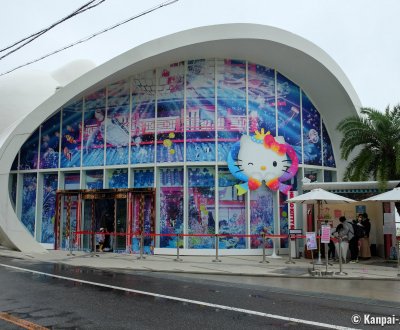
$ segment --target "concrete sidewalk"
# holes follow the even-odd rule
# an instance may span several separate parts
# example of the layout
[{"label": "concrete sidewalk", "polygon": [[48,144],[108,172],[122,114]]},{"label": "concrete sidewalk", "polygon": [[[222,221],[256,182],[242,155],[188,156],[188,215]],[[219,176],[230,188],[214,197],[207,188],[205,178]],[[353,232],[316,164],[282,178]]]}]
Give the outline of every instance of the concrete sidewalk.
[{"label": "concrete sidewalk", "polygon": [[324,274],[326,265],[312,265],[309,259],[293,259],[294,264],[289,264],[287,255],[277,259],[266,257],[267,263],[260,263],[262,256],[225,256],[219,257],[220,262],[214,262],[215,256],[181,256],[182,261],[175,261],[176,256],[166,255],[146,255],[144,259],[138,259],[138,255],[129,254],[99,253],[94,254],[75,250],[71,256],[69,251],[57,250],[51,250],[47,253],[39,254],[18,252],[0,246],[0,255],[12,258],[55,263],[60,263],[75,266],[82,266],[103,269],[118,269],[142,271],[187,273],[198,274],[228,275],[284,277],[306,278],[311,277],[359,279],[400,280],[400,272],[396,262],[389,262],[379,258],[374,258],[354,264],[343,264],[342,269],[346,274],[339,275],[339,265],[336,261],[332,266],[328,266],[328,275]]}]

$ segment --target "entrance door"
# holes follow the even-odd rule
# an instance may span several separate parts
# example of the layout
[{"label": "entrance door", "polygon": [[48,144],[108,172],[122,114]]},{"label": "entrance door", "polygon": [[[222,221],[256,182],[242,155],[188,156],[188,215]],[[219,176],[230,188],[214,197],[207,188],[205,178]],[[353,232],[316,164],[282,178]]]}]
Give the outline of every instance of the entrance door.
[{"label": "entrance door", "polygon": [[57,204],[55,226],[56,237],[54,249],[69,248],[68,237],[74,248],[87,251],[96,251],[96,235],[100,238],[100,229],[104,229],[105,240],[103,246],[103,251],[126,252],[140,253],[140,244],[138,239],[141,233],[146,233],[143,244],[145,253],[152,253],[154,245],[154,239],[155,207],[155,190],[151,188],[126,189],[79,190],[57,191],[56,204]]},{"label": "entrance door", "polygon": [[127,199],[117,199],[115,205],[116,205],[115,230],[115,239],[114,252],[126,252],[127,248],[126,245],[127,223]]}]

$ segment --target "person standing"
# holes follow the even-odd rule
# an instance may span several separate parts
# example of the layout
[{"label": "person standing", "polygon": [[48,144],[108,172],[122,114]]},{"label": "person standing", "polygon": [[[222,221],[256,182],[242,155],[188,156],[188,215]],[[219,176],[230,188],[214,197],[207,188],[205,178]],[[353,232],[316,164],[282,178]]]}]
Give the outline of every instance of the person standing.
[{"label": "person standing", "polygon": [[369,238],[371,227],[370,219],[368,217],[368,213],[363,213],[361,223],[364,228],[365,233],[364,237],[360,239],[360,258],[364,259],[368,259],[371,258],[371,254]]},{"label": "person standing", "polygon": [[341,246],[340,253],[343,260],[346,264],[347,257],[347,253],[349,248],[349,243],[353,237],[354,235],[352,224],[346,220],[347,219],[343,216],[339,217],[340,224],[337,226],[335,236],[338,238],[339,242],[334,244],[337,250],[337,254],[339,257],[339,246]]},{"label": "person standing", "polygon": [[350,263],[356,263],[358,262],[359,248],[359,244],[358,246],[359,241],[359,237],[355,234],[355,229],[358,224],[358,220],[356,219],[355,219],[351,222],[353,223],[347,222],[350,224],[351,228],[352,236],[350,240],[349,238],[349,242],[350,258],[351,258]]}]

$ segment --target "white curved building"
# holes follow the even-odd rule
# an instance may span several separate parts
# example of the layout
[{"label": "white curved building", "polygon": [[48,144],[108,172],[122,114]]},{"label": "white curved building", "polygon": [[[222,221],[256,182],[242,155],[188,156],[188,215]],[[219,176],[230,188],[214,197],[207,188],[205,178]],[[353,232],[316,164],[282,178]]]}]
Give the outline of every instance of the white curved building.
[{"label": "white curved building", "polygon": [[[135,235],[142,229],[147,235],[144,244],[147,252],[164,253],[176,246],[175,233],[183,234],[180,244],[187,253],[200,254],[215,249],[214,234],[226,234],[218,239],[222,252],[253,253],[260,247],[260,241],[256,236],[262,229],[271,234],[286,233],[288,228],[288,213],[284,194],[276,196],[265,187],[239,197],[232,186],[236,183],[227,168],[226,158],[230,146],[244,134],[251,134],[262,129],[283,137],[296,151],[300,164],[297,178],[290,183],[299,191],[303,177],[327,182],[340,181],[345,164],[340,158],[340,137],[336,129],[338,122],[347,116],[356,114],[361,104],[347,77],[331,57],[315,45],[296,35],[273,27],[248,24],[225,24],[188,30],[145,43],[90,71],[58,91],[16,124],[3,132],[0,142],[0,238],[3,243],[23,251],[44,251],[49,248],[68,248],[66,237],[72,236],[71,244],[80,249],[93,249],[93,233],[104,227],[109,234],[107,245],[109,250],[137,252],[139,240]],[[117,190],[107,190],[112,198],[88,197],[87,193],[92,189],[123,189],[153,188],[155,195],[154,218],[145,210],[140,221],[136,215],[139,207],[133,198],[119,199],[113,195]],[[150,211],[152,201],[143,201],[145,209]],[[56,190],[63,191],[56,204]],[[278,243],[285,249],[286,240]]]}]

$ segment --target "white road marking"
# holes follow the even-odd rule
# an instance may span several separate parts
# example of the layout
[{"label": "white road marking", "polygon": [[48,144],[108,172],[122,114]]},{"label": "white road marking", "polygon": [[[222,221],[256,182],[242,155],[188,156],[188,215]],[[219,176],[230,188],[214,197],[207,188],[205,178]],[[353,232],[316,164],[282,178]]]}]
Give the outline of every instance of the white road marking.
[{"label": "white road marking", "polygon": [[289,317],[261,312],[239,308],[194,300],[171,296],[149,292],[127,288],[116,286],[95,282],[77,279],[28,269],[23,268],[0,263],[0,266],[22,271],[70,281],[106,288],[129,292],[134,293],[161,298],[192,304],[204,306],[212,308],[217,308],[222,310],[238,312],[258,316],[292,322],[304,324],[331,329],[344,330],[357,330],[354,328],[346,327],[330,324]]}]

